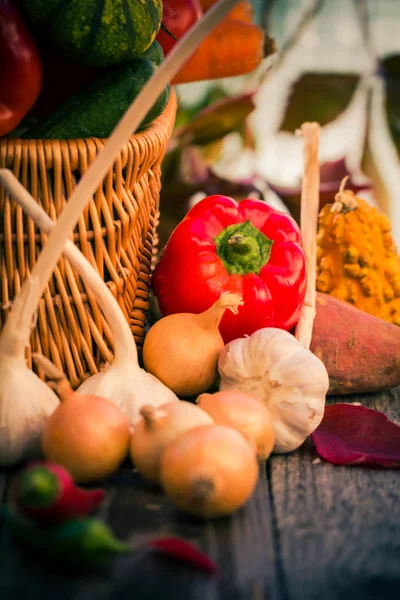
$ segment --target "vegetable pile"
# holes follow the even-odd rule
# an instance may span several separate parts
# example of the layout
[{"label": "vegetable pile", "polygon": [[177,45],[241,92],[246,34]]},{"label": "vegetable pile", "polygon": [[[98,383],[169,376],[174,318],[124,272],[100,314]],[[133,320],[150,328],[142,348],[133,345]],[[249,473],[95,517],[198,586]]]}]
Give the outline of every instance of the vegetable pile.
[{"label": "vegetable pile", "polygon": [[[0,117],[0,136],[22,137],[28,139],[71,139],[91,137],[107,138],[125,112],[177,41],[199,20],[212,3],[208,2],[201,6],[198,0],[130,0],[105,3],[101,0],[70,0],[56,6],[49,0],[0,0],[0,82],[2,90]],[[267,53],[263,30],[252,22],[252,10],[249,2],[242,2],[205,40],[171,83],[189,82],[244,74],[256,68]],[[137,129],[144,129],[163,112],[169,100],[170,88],[168,84]],[[221,54],[222,48],[226,54],[226,59]]]},{"label": "vegetable pile", "polygon": [[[387,221],[341,186],[334,204],[321,209],[317,241],[319,197],[318,123],[305,123],[300,130],[304,141],[304,173],[301,198],[301,227],[291,216],[250,197],[240,202],[224,195],[211,195],[196,203],[172,233],[154,271],[150,284],[162,315],[147,333],[140,368],[136,346],[125,317],[109,288],[68,238],[101,174],[93,164],[74,190],[57,224],[52,221],[8,170],[0,170],[2,184],[49,239],[13,304],[0,338],[0,464],[13,466],[44,455],[48,462],[29,465],[14,483],[7,509],[7,522],[16,539],[48,559],[79,567],[100,566],[113,556],[133,551],[131,546],[116,539],[110,529],[92,514],[105,497],[102,489],[84,490],[76,484],[105,481],[129,458],[143,477],[160,487],[180,511],[206,519],[227,517],[245,505],[256,489],[261,464],[273,454],[295,451],[311,434],[320,456],[337,464],[376,464],[399,467],[399,428],[374,411],[324,406],[327,394],[385,389],[400,382],[397,308],[399,260]],[[14,41],[8,41],[5,21],[0,19],[0,52],[9,52],[8,77],[37,77],[22,101],[16,86],[14,98],[7,89],[2,134],[21,135],[26,138],[67,139],[71,137],[108,137],[175,42],[214,2],[210,0],[164,0],[151,0],[102,3],[97,1],[63,2],[60,12],[47,0],[21,0],[21,13],[7,0],[0,0],[0,8],[14,23]],[[39,354],[32,357],[53,384],[54,391],[27,368],[25,354],[37,306],[51,272],[62,251],[92,291],[110,327],[115,349],[113,362],[74,391],[59,368]],[[225,18],[175,77],[174,83],[246,73],[257,66],[263,58],[264,33],[253,23],[250,3],[243,1]],[[76,65],[83,77],[60,101],[39,93],[43,68],[46,83],[46,53],[54,47],[54,58]],[[207,557],[183,541],[169,538],[151,541],[148,547],[213,571],[215,567]],[[163,111],[170,93],[168,85],[139,126],[144,128]],[[30,110],[34,119],[36,100],[40,120],[15,129]],[[38,52],[21,15],[37,37],[45,33]],[[24,63],[12,50],[16,41],[25,43]],[[391,443],[382,443],[379,426],[387,432]],[[105,158],[101,164],[104,174],[109,166]],[[365,418],[363,427],[357,427],[357,418]]]}]

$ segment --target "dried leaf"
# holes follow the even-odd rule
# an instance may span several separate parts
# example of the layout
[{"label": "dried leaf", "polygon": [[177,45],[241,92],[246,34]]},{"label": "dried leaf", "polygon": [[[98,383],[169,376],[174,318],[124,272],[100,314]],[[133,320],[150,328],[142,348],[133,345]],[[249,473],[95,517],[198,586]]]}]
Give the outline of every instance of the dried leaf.
[{"label": "dried leaf", "polygon": [[311,121],[318,121],[322,127],[337,118],[348,105],[359,82],[359,76],[352,74],[340,74],[330,73],[326,74],[310,73],[305,73],[293,85],[286,110],[285,116],[281,125],[280,129],[292,133],[304,122]]},{"label": "dried leaf", "polygon": [[175,129],[174,138],[188,139],[192,144],[204,144],[218,139],[240,128],[246,118],[255,108],[253,93],[248,93],[241,96],[235,97],[224,98],[210,105],[193,117],[192,121],[187,125]]},{"label": "dried leaf", "polygon": [[391,421],[381,412],[353,404],[340,403],[326,407],[324,417],[320,425],[312,435],[318,454],[327,461],[339,465],[377,465],[389,468],[400,468],[400,427]]},{"label": "dried leaf", "polygon": [[217,569],[215,564],[206,554],[199,550],[192,544],[180,538],[174,537],[167,537],[165,538],[157,538],[150,541],[146,544],[149,548],[164,554],[181,562],[184,562],[210,573],[215,573]]}]

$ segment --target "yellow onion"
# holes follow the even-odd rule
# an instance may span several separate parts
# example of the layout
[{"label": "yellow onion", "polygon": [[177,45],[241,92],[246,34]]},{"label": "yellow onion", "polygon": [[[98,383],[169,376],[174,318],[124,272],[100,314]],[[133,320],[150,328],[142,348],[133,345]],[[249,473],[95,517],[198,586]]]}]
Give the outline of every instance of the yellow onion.
[{"label": "yellow onion", "polygon": [[257,484],[259,469],[254,449],[242,434],[232,428],[220,425],[208,425],[189,430],[181,435],[166,447],[161,457],[161,482],[163,489],[179,509],[194,515],[209,518],[229,515],[245,504],[252,494]]},{"label": "yellow onion", "polygon": [[131,459],[141,474],[154,483],[159,483],[160,477],[160,462],[162,453],[167,445],[185,431],[200,426],[214,423],[212,417],[203,410],[190,402],[181,401],[169,403],[158,407],[147,405],[141,409],[141,417],[138,422],[131,437],[130,448]]},{"label": "yellow onion", "polygon": [[62,401],[46,422],[42,438],[42,448],[46,458],[61,465],[68,470],[77,482],[88,482],[106,478],[115,472],[128,454],[130,433],[129,420],[119,408],[112,402],[101,397],[74,393],[68,382],[64,379],[58,383],[57,392]]},{"label": "yellow onion", "polygon": [[242,433],[255,448],[259,460],[266,460],[271,453],[275,442],[275,435],[273,427],[271,415],[267,407],[259,400],[239,390],[232,390],[222,391],[211,394],[202,394],[197,399],[197,405],[209,414],[213,419],[216,424],[226,425],[232,427]]},{"label": "yellow onion", "polygon": [[224,343],[219,330],[219,325],[226,308],[236,313],[239,306],[243,304],[241,295],[227,293],[221,295],[217,302],[210,308],[201,314],[181,313],[170,315],[161,319],[153,325],[146,336],[143,348],[143,359],[146,370],[155,376],[175,393],[182,396],[194,396],[207,390],[213,383],[217,376],[217,365],[219,354],[224,347]]}]

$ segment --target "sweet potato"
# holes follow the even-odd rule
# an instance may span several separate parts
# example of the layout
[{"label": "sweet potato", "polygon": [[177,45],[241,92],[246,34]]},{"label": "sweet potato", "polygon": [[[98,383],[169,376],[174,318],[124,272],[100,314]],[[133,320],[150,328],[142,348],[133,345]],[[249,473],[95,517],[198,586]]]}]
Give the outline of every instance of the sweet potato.
[{"label": "sweet potato", "polygon": [[329,394],[343,395],[364,392],[373,392],[390,389],[400,384],[400,327],[396,326],[364,312],[334,297],[321,293],[317,293],[317,306],[311,349],[325,363],[330,379],[330,385]]},{"label": "sweet potato", "polygon": [[270,38],[266,37],[263,30],[256,25],[240,21],[227,20],[219,24],[198,47],[192,56],[172,80],[173,85],[197,81],[217,79],[247,74],[257,68],[261,63],[264,57],[273,52],[270,45]]}]

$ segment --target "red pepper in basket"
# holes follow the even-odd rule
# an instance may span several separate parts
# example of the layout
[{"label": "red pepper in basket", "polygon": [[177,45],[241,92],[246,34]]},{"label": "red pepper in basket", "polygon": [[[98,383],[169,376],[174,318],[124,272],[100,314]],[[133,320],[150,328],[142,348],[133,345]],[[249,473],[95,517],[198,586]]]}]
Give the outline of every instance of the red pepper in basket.
[{"label": "red pepper in basket", "polygon": [[[203,12],[199,0],[163,0],[163,17],[162,24],[177,40],[181,39],[188,29],[202,17]],[[167,33],[162,27],[158,33],[156,38],[162,47],[165,57],[176,43],[172,36]]]},{"label": "red pepper in basket", "polygon": [[262,327],[276,327],[289,330],[297,323],[304,299],[306,284],[306,260],[301,244],[301,234],[298,226],[291,216],[276,210],[263,201],[247,199],[239,203],[225,196],[210,196],[196,204],[172,233],[152,277],[152,287],[163,315],[181,312],[201,313],[210,307],[219,297],[222,292],[240,292],[245,302],[236,315],[227,310],[221,322],[220,330],[225,342],[251,334]]},{"label": "red pepper in basket", "polygon": [[42,81],[42,69],[39,54],[34,40],[24,22],[17,8],[7,0],[0,0],[0,137],[10,133],[21,121],[33,106],[40,92]]},{"label": "red pepper in basket", "polygon": [[55,525],[74,518],[87,516],[95,510],[105,497],[105,493],[103,489],[87,490],[83,489],[76,485],[68,471],[58,464],[47,461],[40,463],[34,463],[23,470],[11,488],[11,503],[15,505],[19,511],[40,525]]}]

